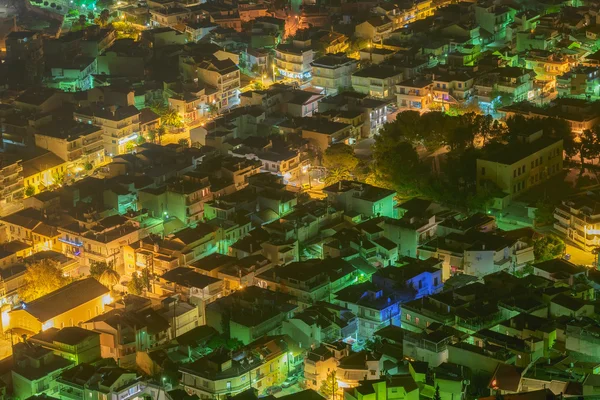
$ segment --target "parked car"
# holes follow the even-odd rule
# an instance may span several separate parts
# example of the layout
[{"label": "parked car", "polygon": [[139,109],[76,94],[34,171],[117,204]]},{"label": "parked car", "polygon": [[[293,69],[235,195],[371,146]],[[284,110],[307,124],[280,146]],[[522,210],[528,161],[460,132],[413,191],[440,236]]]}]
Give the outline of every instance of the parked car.
[{"label": "parked car", "polygon": [[265,392],[268,395],[274,395],[274,394],[282,391],[282,387],[280,386],[271,386],[266,389]]},{"label": "parked car", "polygon": [[289,376],[281,385],[282,388],[287,388],[297,383],[298,381],[298,377],[296,376]]}]

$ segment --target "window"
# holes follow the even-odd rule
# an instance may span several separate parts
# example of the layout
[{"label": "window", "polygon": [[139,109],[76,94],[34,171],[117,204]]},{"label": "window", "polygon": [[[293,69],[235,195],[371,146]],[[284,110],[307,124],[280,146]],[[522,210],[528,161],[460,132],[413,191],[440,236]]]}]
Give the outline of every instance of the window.
[{"label": "window", "polygon": [[483,175],[483,177],[486,173],[486,171],[485,167],[482,167],[481,170],[481,175]]},{"label": "window", "polygon": [[415,320],[415,324],[418,325],[419,325],[419,317],[416,317]]},{"label": "window", "polygon": [[227,390],[231,390],[231,381],[227,381],[226,386]]},{"label": "window", "polygon": [[434,286],[438,286],[439,282],[438,277],[435,277],[434,280]]},{"label": "window", "polygon": [[406,314],[406,319],[407,321],[411,321],[411,315],[410,314]]}]

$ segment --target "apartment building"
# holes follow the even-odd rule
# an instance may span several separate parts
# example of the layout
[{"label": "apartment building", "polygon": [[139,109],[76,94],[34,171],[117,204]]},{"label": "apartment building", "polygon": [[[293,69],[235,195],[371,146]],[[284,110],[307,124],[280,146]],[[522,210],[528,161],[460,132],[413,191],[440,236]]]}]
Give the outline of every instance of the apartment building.
[{"label": "apartment building", "polygon": [[529,188],[536,185],[561,172],[563,167],[563,141],[543,136],[542,130],[533,133],[521,135],[517,144],[505,146],[501,149],[477,160],[477,186],[479,190],[483,190],[489,182],[494,185],[512,199]]},{"label": "apartment building", "polygon": [[312,68],[311,63],[313,62],[314,52],[311,47],[300,47],[293,44],[280,44],[275,50],[275,67],[279,73],[285,77],[291,78],[300,81],[307,81],[311,79],[312,75]]},{"label": "apartment building", "polygon": [[284,336],[265,336],[232,353],[224,349],[216,351],[191,363],[182,365],[179,369],[182,375],[181,384],[188,393],[193,393],[205,399],[221,399],[227,396],[234,396],[252,387],[262,391],[270,386],[279,384],[287,378],[287,373],[293,369],[295,355]]},{"label": "apartment building", "polygon": [[40,132],[35,134],[35,140],[36,146],[47,150],[55,154],[67,163],[67,175],[76,176],[91,170],[105,163],[105,155],[103,133],[103,129],[99,126],[81,123],[73,121],[69,123],[62,121],[55,123],[43,126]]},{"label": "apartment building", "polygon": [[433,101],[433,82],[425,79],[411,79],[409,80],[403,81],[396,85],[396,94],[398,107],[421,110],[426,110]]},{"label": "apartment building", "polygon": [[342,52],[337,54],[328,54],[322,57],[315,59],[312,63],[312,85],[318,87],[322,87],[327,95],[332,95],[336,94],[341,90],[352,86],[351,75],[356,71],[358,64],[357,60],[349,58]]},{"label": "apartment building", "polygon": [[356,25],[355,30],[356,35],[360,37],[371,41],[378,42],[389,37],[393,31],[394,25],[393,21],[388,16],[374,16],[369,18],[365,21]]},{"label": "apartment building", "polygon": [[386,65],[373,65],[353,73],[351,78],[353,90],[380,99],[394,99],[396,91],[396,85],[402,81],[403,73],[392,66]]},{"label": "apartment building", "polygon": [[351,211],[362,214],[367,217],[374,217],[378,216],[387,217],[395,217],[395,211],[394,209],[396,192],[392,190],[377,187],[360,182],[344,180],[324,188],[322,193],[326,194],[330,202],[340,206],[347,212]]},{"label": "apartment building", "polygon": [[600,195],[596,192],[589,191],[564,200],[558,205],[554,211],[554,228],[565,235],[572,240],[582,245],[586,250],[600,245],[600,215],[598,206],[600,205]]},{"label": "apartment building", "polygon": [[[119,107],[112,105],[110,106],[99,103],[95,103],[88,106],[77,109],[73,114],[74,120],[81,123],[92,124],[100,127],[103,132],[103,139],[104,149],[107,155],[111,157],[117,155],[127,153],[139,135],[140,129],[140,111],[133,106]],[[93,149],[92,144],[89,148]]]},{"label": "apartment building", "polygon": [[22,161],[18,158],[5,153],[0,155],[0,181],[2,184],[2,189],[0,189],[0,208],[19,203],[17,202],[22,199],[24,195],[23,172]]},{"label": "apartment building", "polygon": [[214,56],[201,61],[196,67],[196,71],[198,79],[208,86],[216,89],[216,93],[213,99],[213,104],[219,108],[226,108],[238,104],[239,100],[238,96],[240,87],[240,72],[235,62],[229,58],[219,59]]}]

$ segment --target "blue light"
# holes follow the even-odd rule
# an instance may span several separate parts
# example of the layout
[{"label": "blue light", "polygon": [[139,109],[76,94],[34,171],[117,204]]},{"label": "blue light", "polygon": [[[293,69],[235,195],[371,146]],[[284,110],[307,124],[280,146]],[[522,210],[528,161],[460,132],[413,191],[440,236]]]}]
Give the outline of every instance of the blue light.
[{"label": "blue light", "polygon": [[83,245],[83,243],[82,242],[72,241],[67,239],[61,238],[57,239],[61,242],[72,245],[78,247],[82,247]]}]

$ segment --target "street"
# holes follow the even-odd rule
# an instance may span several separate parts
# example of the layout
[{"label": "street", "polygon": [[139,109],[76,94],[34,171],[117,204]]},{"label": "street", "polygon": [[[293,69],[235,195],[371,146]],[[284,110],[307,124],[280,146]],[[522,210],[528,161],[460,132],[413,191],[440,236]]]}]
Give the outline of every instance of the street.
[{"label": "street", "polygon": [[282,391],[279,392],[274,394],[274,397],[278,398],[284,396],[285,396],[299,392],[303,390],[298,383],[295,384],[287,388],[282,388]]}]

